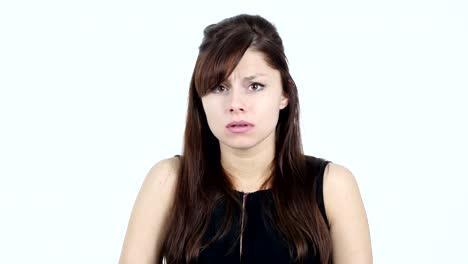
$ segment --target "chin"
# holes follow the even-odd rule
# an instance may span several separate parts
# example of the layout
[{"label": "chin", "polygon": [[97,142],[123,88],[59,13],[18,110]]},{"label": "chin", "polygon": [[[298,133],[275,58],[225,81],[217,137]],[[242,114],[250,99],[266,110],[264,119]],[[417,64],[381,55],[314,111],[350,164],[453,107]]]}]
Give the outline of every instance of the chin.
[{"label": "chin", "polygon": [[252,140],[227,140],[222,142],[223,144],[224,145],[230,148],[237,149],[248,149],[256,145],[256,143],[251,141]]}]

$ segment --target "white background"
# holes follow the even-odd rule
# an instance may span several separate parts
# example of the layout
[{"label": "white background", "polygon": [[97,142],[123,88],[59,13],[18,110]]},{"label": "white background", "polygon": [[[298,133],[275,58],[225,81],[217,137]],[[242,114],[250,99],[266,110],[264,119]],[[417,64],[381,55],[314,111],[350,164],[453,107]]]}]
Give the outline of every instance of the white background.
[{"label": "white background", "polygon": [[205,26],[241,13],[260,14],[275,24],[284,42],[292,75],[298,85],[301,107],[301,124],[305,152],[346,166],[353,172],[359,184],[369,218],[375,263],[468,263],[466,254],[468,231],[467,159],[468,111],[468,1],[320,1],[296,3],[281,1],[214,1],[180,2],[87,0],[83,1],[1,1],[0,9],[0,263],[117,263],[132,206],[145,175],[156,161],[181,153],[189,82]]}]

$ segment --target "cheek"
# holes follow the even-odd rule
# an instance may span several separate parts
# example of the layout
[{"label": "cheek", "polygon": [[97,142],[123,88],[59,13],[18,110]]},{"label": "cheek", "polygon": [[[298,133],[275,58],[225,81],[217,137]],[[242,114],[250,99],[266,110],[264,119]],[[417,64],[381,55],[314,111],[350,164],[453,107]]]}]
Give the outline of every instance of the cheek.
[{"label": "cheek", "polygon": [[278,104],[272,100],[271,101],[265,102],[262,106],[257,108],[258,112],[258,116],[259,120],[260,121],[267,127],[275,126],[277,122],[279,114],[279,109],[280,111]]},{"label": "cheek", "polygon": [[208,125],[211,131],[214,132],[215,130],[219,130],[219,128],[222,124],[221,112],[219,110],[215,105],[211,103],[205,102],[203,105]]}]

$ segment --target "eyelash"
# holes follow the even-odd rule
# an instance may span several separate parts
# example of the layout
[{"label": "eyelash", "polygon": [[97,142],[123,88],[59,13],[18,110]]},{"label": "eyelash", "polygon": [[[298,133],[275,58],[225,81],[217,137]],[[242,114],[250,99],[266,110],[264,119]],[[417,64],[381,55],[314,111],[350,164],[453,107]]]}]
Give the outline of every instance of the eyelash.
[{"label": "eyelash", "polygon": [[[254,91],[260,91],[264,89],[265,85],[262,84],[258,82],[254,82],[249,86],[256,85],[258,86],[261,87]],[[212,90],[212,92],[216,93],[220,93],[222,92],[218,91],[218,88],[222,87],[226,88],[222,85],[219,85],[215,87]]]}]

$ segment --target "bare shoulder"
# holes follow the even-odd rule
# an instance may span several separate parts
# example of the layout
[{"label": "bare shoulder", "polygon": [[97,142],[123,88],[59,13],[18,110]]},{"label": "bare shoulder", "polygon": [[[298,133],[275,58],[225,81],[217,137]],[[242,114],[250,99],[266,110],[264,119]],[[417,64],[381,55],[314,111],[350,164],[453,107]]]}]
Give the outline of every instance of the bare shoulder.
[{"label": "bare shoulder", "polygon": [[135,201],[128,224],[127,230],[123,244],[119,263],[160,263],[160,253],[161,247],[166,235],[166,227],[172,204],[174,199],[177,180],[177,176],[180,163],[178,157],[173,157],[158,161],[152,166],[144,179]]},{"label": "bare shoulder", "polygon": [[147,183],[154,184],[156,185],[152,187],[164,186],[168,187],[174,185],[175,185],[177,179],[177,175],[180,165],[180,159],[177,157],[172,157],[170,158],[164,159],[154,164],[146,176],[144,184]]},{"label": "bare shoulder", "polygon": [[341,209],[337,207],[345,206],[340,200],[344,196],[355,195],[359,193],[359,189],[358,184],[355,177],[351,171],[346,167],[342,165],[335,163],[330,162],[327,165],[324,172],[323,185],[324,202],[326,203],[326,212],[329,219],[331,223],[333,220],[332,218],[336,215],[334,211]]},{"label": "bare shoulder", "polygon": [[324,173],[323,188],[324,202],[327,215],[330,223],[330,227],[334,249],[333,254],[334,263],[338,264],[345,263],[372,263],[372,254],[369,225],[366,212],[359,188],[356,178],[348,168],[342,165],[334,163],[329,163],[326,168]]},{"label": "bare shoulder", "polygon": [[324,194],[328,194],[327,200],[333,199],[337,194],[345,192],[349,195],[350,193],[354,193],[359,192],[358,184],[356,179],[352,172],[346,167],[342,165],[335,163],[330,162],[327,165],[324,172],[323,186],[324,190]]},{"label": "bare shoulder", "polygon": [[152,166],[146,176],[140,189],[139,196],[147,194],[149,196],[163,198],[169,200],[173,197],[173,192],[175,188],[177,180],[177,176],[180,165],[180,160],[176,157],[172,157],[170,158],[164,159],[157,162]]}]

